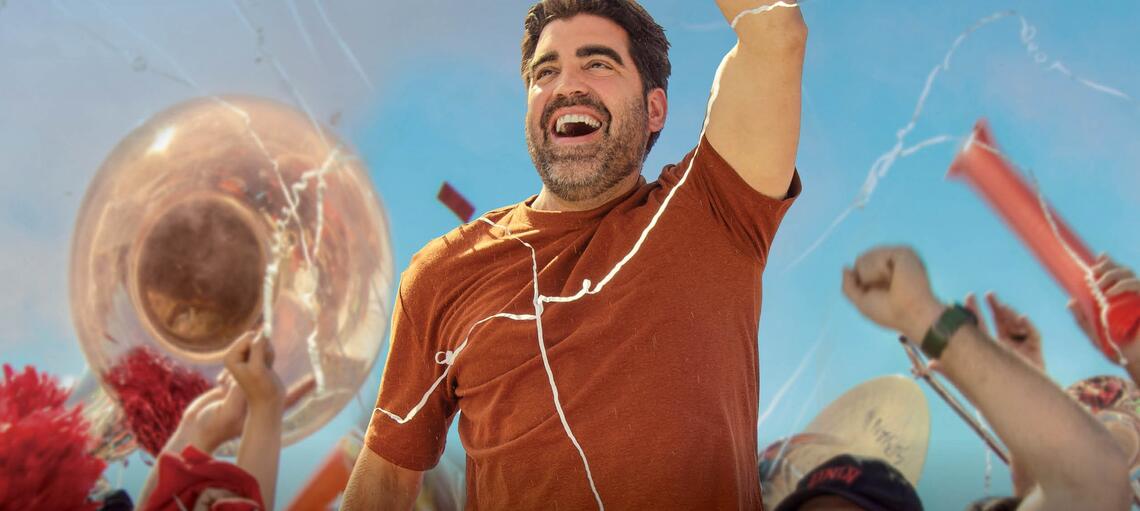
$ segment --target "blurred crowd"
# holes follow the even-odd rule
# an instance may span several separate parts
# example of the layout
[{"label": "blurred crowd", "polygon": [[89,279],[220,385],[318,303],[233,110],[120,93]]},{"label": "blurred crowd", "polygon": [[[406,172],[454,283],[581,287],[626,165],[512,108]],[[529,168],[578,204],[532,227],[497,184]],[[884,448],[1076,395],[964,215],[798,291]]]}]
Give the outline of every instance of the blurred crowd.
[{"label": "blurred crowd", "polygon": [[[903,340],[921,349],[929,363],[924,369],[947,379],[978,411],[1008,451],[1013,496],[980,498],[969,510],[1128,509],[1135,500],[1132,477],[1140,459],[1140,343],[1138,337],[1119,344],[1129,379],[1113,376],[1094,376],[1063,389],[1048,377],[1043,356],[1043,335],[1031,320],[990,292],[983,296],[990,322],[976,296],[968,295],[958,305],[945,302],[933,292],[928,274],[918,254],[906,246],[874,247],[858,257],[842,276],[842,293],[868,320],[899,333]],[[29,455],[18,469],[38,478],[36,460],[50,464],[53,459],[72,468],[69,479],[47,471],[59,484],[44,495],[19,495],[22,479],[7,476],[0,488],[0,502],[22,502],[30,509],[47,509],[80,495],[88,510],[274,510],[285,394],[282,384],[272,368],[274,355],[271,344],[251,333],[238,339],[224,355],[225,369],[214,386],[189,403],[179,423],[158,454],[144,488],[134,499],[122,490],[87,491],[106,465],[73,452]],[[925,509],[911,480],[888,460],[845,452],[807,469],[791,493],[767,505],[779,511],[834,509],[901,511]],[[29,369],[19,375],[7,367],[0,390],[0,410],[5,438],[19,438],[20,428],[51,433],[53,446],[67,445],[70,425],[84,427],[77,411],[62,408],[67,391],[51,378]],[[1129,269],[1101,255],[1093,268],[1097,286],[1108,300],[1125,293],[1140,293],[1140,279]],[[1092,318],[1074,302],[1069,305],[1074,320],[1095,344],[1098,318]],[[454,509],[462,506],[462,495],[419,499],[417,509]],[[462,487],[459,480],[428,484],[424,492],[439,491],[440,486]],[[21,447],[8,445],[9,457]],[[897,349],[885,343],[880,349]]]},{"label": "blurred crowd", "polygon": [[[981,498],[971,505],[970,510],[1129,509],[1134,498],[1131,475],[1137,464],[1140,402],[1136,384],[1140,375],[1140,333],[1118,345],[1131,381],[1113,376],[1095,376],[1063,390],[1047,375],[1042,350],[1042,335],[1030,320],[989,292],[985,297],[994,326],[989,328],[977,299],[970,294],[959,304],[948,304],[935,296],[926,269],[918,254],[909,247],[877,247],[859,256],[851,267],[844,270],[842,289],[847,298],[866,318],[903,336],[904,342],[918,343],[930,362],[926,369],[941,375],[974,405],[1008,450],[1014,496]],[[886,460],[842,453],[813,468],[797,483],[796,490],[777,504],[776,511],[854,509],[881,511],[921,510],[925,508],[911,482]],[[1140,281],[1131,270],[1102,255],[1092,268],[1096,286],[1107,299],[1140,291]],[[1098,318],[1091,317],[1075,301],[1068,306],[1078,325],[1096,346]]]}]

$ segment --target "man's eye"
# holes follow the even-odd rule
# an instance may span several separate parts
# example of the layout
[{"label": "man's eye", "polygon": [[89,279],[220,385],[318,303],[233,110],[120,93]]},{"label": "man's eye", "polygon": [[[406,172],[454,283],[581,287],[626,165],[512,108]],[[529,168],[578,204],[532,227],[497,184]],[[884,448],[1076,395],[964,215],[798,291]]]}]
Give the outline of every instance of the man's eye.
[{"label": "man's eye", "polygon": [[587,67],[590,69],[613,69],[607,63],[599,61],[595,61],[590,63]]},{"label": "man's eye", "polygon": [[551,75],[555,72],[550,68],[544,68],[535,72],[534,77],[535,80],[539,80]]}]

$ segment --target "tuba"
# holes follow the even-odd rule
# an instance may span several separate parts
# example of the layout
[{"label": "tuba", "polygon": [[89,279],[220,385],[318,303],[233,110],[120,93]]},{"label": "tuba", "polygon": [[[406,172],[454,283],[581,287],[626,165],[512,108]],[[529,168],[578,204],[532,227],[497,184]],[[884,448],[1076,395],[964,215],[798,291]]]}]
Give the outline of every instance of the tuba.
[{"label": "tuba", "polygon": [[[268,338],[276,353],[274,367],[288,391],[282,442],[290,444],[321,428],[353,398],[378,357],[390,314],[393,263],[387,218],[364,165],[352,150],[317,122],[292,108],[270,100],[246,96],[197,98],[171,107],[143,123],[115,147],[90,184],[78,214],[70,260],[70,293],[72,316],[89,369],[110,397],[124,406],[124,385],[169,385],[173,388],[145,388],[146,392],[185,393],[188,382],[211,384],[223,369],[222,356],[233,340],[254,331]],[[127,364],[143,352],[180,379],[147,382]]]}]

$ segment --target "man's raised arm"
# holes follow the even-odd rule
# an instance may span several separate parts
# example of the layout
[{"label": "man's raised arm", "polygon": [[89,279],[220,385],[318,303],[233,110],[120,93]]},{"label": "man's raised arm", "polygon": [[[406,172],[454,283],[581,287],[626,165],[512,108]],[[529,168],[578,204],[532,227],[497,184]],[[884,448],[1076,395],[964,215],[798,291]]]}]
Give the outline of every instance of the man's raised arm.
[{"label": "man's raised arm", "polygon": [[365,445],[361,450],[345,490],[341,510],[346,511],[371,511],[376,510],[391,511],[406,511],[412,509],[422,484],[423,472],[402,468],[384,459]]},{"label": "man's raised arm", "polygon": [[1130,492],[1127,461],[1123,452],[1105,427],[1043,374],[1015,353],[991,340],[983,330],[963,318],[948,320],[954,327],[943,322],[947,308],[934,296],[924,266],[915,252],[907,247],[880,247],[861,255],[852,268],[843,270],[843,289],[846,296],[868,319],[899,332],[911,339],[925,339],[928,331],[949,329],[939,349],[936,342],[930,342],[930,349],[943,351],[934,353],[940,371],[979,410],[1019,464],[1023,464],[1038,484],[1018,509],[1023,511],[1084,509],[1125,510],[1129,508]]},{"label": "man's raised arm", "polygon": [[[777,2],[770,0],[716,0],[728,23],[738,19],[735,28],[739,43],[724,57],[713,84],[705,133],[711,145],[755,190],[770,197],[783,198],[787,193],[794,171],[800,128],[802,71],[807,29],[798,7],[785,7],[789,2]],[[756,13],[740,15],[752,11]]]}]

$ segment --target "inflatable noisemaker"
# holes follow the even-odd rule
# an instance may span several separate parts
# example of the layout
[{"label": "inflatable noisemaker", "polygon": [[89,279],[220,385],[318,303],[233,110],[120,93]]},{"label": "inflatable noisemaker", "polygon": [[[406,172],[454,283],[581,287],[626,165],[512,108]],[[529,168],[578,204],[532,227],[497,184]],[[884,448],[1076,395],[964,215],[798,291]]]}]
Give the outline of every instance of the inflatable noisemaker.
[{"label": "inflatable noisemaker", "polygon": [[1117,347],[1133,341],[1140,326],[1140,293],[1124,293],[1105,298],[1102,290],[1098,289],[1091,269],[1096,257],[1057,214],[1025,181],[1000,154],[984,119],[979,120],[970,139],[951,164],[948,176],[965,179],[997,212],[1095,324],[1096,344],[1105,355],[1114,360],[1120,359]]}]

